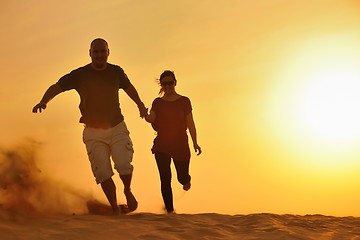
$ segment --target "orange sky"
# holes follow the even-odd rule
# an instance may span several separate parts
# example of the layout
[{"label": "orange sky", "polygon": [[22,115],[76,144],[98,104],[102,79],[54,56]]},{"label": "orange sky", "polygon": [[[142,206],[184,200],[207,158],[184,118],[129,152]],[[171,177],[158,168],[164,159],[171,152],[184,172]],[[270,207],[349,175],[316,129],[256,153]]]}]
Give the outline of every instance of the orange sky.
[{"label": "orange sky", "polygon": [[[155,81],[164,69],[174,70],[178,80],[177,91],[192,100],[194,117],[197,127],[199,144],[203,150],[203,155],[192,158],[191,169],[193,180],[192,190],[183,195],[181,186],[174,181],[175,206],[178,212],[185,213],[213,212],[231,214],[242,214],[262,212],[304,214],[351,215],[360,216],[360,174],[360,133],[358,108],[360,100],[357,96],[360,77],[360,4],[354,0],[322,0],[196,1],[131,1],[127,0],[87,1],[30,1],[21,0],[0,2],[0,24],[2,29],[0,66],[2,87],[0,93],[2,131],[0,142],[3,146],[10,146],[27,137],[32,137],[44,143],[41,149],[42,167],[45,173],[84,190],[93,192],[98,198],[103,199],[101,188],[94,183],[81,137],[83,126],[77,122],[80,116],[78,108],[79,99],[75,91],[63,93],[51,102],[43,115],[31,114],[32,106],[37,103],[46,89],[66,73],[89,62],[88,49],[92,39],[102,37],[108,40],[110,49],[109,62],[122,66],[148,107],[159,91]],[[135,146],[133,190],[139,201],[139,211],[161,212],[162,204],[157,169],[150,149],[155,134],[149,125],[139,118],[136,106],[121,91],[121,106]],[[120,183],[117,178],[120,193]]]}]

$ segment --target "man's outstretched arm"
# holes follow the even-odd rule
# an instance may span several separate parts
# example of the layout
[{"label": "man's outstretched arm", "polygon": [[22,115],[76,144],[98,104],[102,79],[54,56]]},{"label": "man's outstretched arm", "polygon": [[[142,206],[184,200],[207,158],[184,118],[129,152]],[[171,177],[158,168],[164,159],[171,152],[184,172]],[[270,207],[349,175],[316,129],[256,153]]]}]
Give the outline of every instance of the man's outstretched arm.
[{"label": "man's outstretched arm", "polygon": [[62,91],[61,87],[57,84],[52,84],[47,90],[41,100],[38,104],[34,106],[32,111],[33,113],[42,112],[43,109],[46,109],[47,103],[53,98],[57,95],[62,92]]},{"label": "man's outstretched arm", "polygon": [[141,119],[142,118],[147,114],[147,110],[144,104],[141,100],[139,96],[137,91],[133,85],[131,84],[128,88],[124,89],[124,90],[129,97],[136,103],[139,109],[140,115]]}]

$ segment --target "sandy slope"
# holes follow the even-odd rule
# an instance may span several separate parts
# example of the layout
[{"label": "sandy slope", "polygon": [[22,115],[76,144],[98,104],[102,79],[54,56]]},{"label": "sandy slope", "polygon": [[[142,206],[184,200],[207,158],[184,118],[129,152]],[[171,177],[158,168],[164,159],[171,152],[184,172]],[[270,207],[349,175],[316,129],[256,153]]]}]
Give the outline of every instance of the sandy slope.
[{"label": "sandy slope", "polygon": [[94,213],[102,209],[109,210],[109,206],[100,203],[92,208],[88,206],[89,201],[96,202],[90,195],[54,180],[48,176],[44,176],[37,163],[36,152],[36,143],[30,142],[22,146],[0,152],[0,240],[113,240],[117,239],[128,240],[138,239],[151,240],[175,240],[220,239],[224,240],[239,239],[247,240],[252,239],[282,239],[289,240],[293,239],[320,240],[326,239],[345,240],[360,240],[360,218],[348,217],[331,217],[319,215],[296,216],[292,215],[261,214],[239,215],[231,216],[211,213],[201,214],[189,214],[161,215],[149,213],[135,213],[116,217],[91,214],[78,214],[90,211]]},{"label": "sandy slope", "polygon": [[23,217],[4,214],[0,220],[0,239],[5,240],[71,240],[126,239],[163,240],[192,239],[274,239],[308,239],[320,240],[324,239],[349,240],[360,239],[360,218],[348,217],[331,217],[319,215],[296,216],[292,215],[257,214],[231,216],[210,213],[202,214],[188,214],[162,215],[147,213],[135,213],[130,215],[113,217],[112,216],[86,215],[35,217]]}]

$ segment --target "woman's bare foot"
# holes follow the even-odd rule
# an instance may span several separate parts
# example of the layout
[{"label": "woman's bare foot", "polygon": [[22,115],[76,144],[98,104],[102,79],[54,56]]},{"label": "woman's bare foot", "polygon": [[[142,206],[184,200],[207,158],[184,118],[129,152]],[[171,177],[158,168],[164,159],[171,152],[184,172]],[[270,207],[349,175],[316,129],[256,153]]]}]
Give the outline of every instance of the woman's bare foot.
[{"label": "woman's bare foot", "polygon": [[187,184],[183,185],[183,190],[188,191],[191,187],[191,183],[190,180]]}]

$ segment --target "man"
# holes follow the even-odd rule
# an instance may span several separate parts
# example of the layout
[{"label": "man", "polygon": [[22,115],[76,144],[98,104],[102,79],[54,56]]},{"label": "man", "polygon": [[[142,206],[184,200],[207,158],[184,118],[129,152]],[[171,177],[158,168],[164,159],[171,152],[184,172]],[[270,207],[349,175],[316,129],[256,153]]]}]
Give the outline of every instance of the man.
[{"label": "man", "polygon": [[93,173],[98,184],[100,183],[103,190],[112,208],[114,215],[118,215],[120,211],[117,204],[116,187],[112,179],[113,171],[110,160],[110,155],[114,163],[114,167],[119,173],[121,179],[124,185],[124,193],[127,200],[127,207],[121,210],[126,213],[133,211],[137,208],[137,202],[130,189],[133,167],[131,163],[133,155],[132,143],[120,108],[118,91],[121,87],[131,99],[137,104],[141,118],[145,115],[147,110],[135,89],[121,67],[111,64],[107,62],[109,54],[108,44],[104,39],[98,38],[91,42],[90,51],[91,63],[77,69],[59,79],[58,82],[49,87],[40,101],[33,109],[33,113],[41,112],[45,108],[50,100],[60,93],[68,90],[75,89],[80,96],[81,101],[79,106],[81,113],[80,123],[84,123],[83,140],[85,144]]}]

